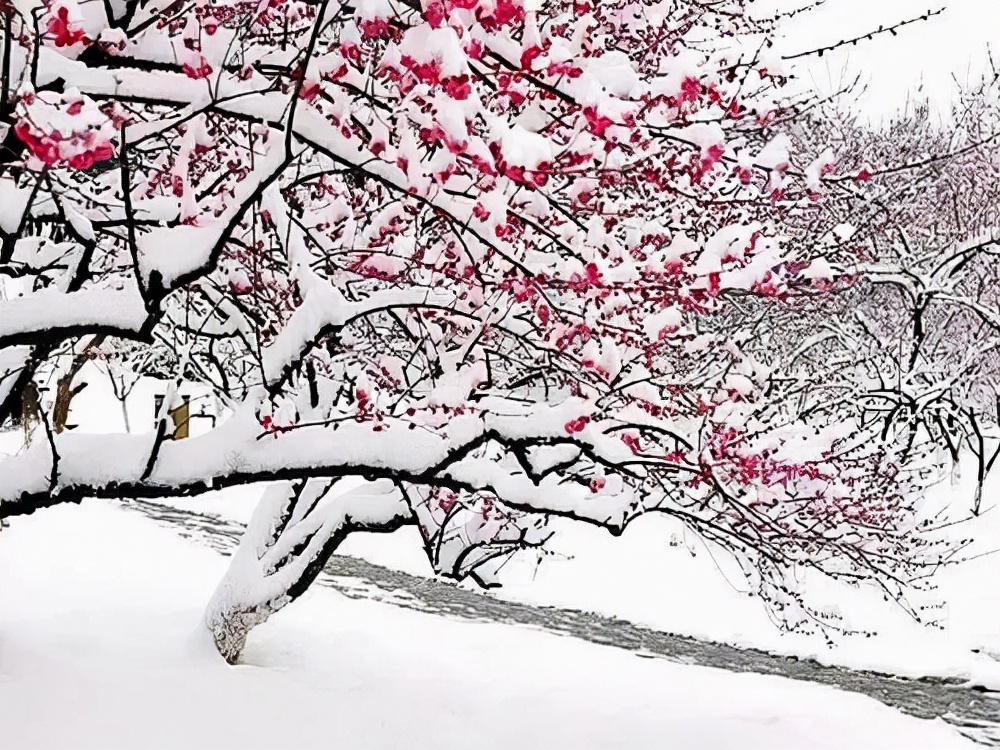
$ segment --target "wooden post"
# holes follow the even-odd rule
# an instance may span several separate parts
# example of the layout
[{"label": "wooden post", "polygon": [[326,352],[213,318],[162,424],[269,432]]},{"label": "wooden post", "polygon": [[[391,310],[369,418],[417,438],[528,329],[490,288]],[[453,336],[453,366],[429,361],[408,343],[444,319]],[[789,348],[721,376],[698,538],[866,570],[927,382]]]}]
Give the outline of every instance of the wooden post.
[{"label": "wooden post", "polygon": [[[183,396],[181,404],[167,411],[173,425],[173,431],[168,437],[173,440],[179,440],[189,437],[190,431],[190,396]],[[154,418],[159,414],[164,400],[164,396],[156,395],[154,403]]]},{"label": "wooden post", "polygon": [[184,396],[181,404],[170,411],[169,413],[174,425],[174,430],[172,439],[177,440],[184,439],[189,437],[190,420],[190,396]]}]

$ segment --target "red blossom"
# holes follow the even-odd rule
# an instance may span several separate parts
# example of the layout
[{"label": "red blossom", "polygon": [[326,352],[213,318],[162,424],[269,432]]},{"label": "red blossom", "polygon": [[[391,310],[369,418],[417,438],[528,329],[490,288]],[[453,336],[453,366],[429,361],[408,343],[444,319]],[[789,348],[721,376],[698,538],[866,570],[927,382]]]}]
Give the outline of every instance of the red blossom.
[{"label": "red blossom", "polygon": [[33,155],[50,167],[60,161],[59,144],[50,137],[35,135],[26,122],[18,122],[14,128],[15,134],[26,145]]},{"label": "red blossom", "polygon": [[423,62],[418,62],[414,58],[407,56],[403,56],[400,63],[411,72],[420,82],[433,85],[438,85],[441,81],[441,69],[440,65],[437,61]]},{"label": "red blossom", "polygon": [[362,39],[369,40],[387,38],[392,37],[392,30],[387,20],[383,18],[360,19],[357,24]]},{"label": "red blossom", "polygon": [[79,28],[74,28],[69,19],[69,9],[65,6],[58,6],[47,22],[47,32],[56,47],[70,47],[80,43],[84,43],[89,41],[84,30]]},{"label": "red blossom", "polygon": [[537,46],[527,46],[522,52],[520,60],[520,67],[524,70],[531,70],[533,61],[543,55],[543,50]]},{"label": "red blossom", "polygon": [[211,66],[203,56],[199,56],[199,59],[194,63],[186,63],[182,65],[182,72],[187,76],[192,79],[198,80],[207,78],[212,74],[213,70]]},{"label": "red blossom", "polygon": [[481,7],[477,7],[476,12],[477,19],[486,30],[495,31],[502,27],[514,25],[522,22],[525,18],[525,8],[515,0],[497,0],[495,8],[491,11],[486,10]]},{"label": "red blossom", "polygon": [[481,60],[483,53],[483,44],[477,39],[472,39],[465,45],[464,50],[469,57],[474,60]]},{"label": "red blossom", "polygon": [[459,100],[465,100],[471,95],[471,87],[468,76],[463,75],[458,77],[450,77],[445,80],[444,85],[445,92],[454,99]]},{"label": "red blossom", "polygon": [[699,79],[692,77],[686,77],[681,84],[680,101],[692,103],[697,101],[702,94],[703,86]]},{"label": "red blossom", "polygon": [[298,92],[299,98],[311,103],[318,95],[321,89],[320,83],[317,81],[308,81],[303,83]]},{"label": "red blossom", "polygon": [[611,119],[598,113],[597,109],[592,106],[584,108],[583,112],[591,132],[598,137],[604,137],[606,131],[614,123]]},{"label": "red blossom", "polygon": [[74,155],[70,158],[68,163],[71,168],[80,170],[84,170],[88,169],[97,163],[109,160],[114,156],[114,151],[110,144],[106,143],[101,143],[89,150],[78,153]]},{"label": "red blossom", "polygon": [[621,433],[621,440],[626,444],[633,454],[638,455],[641,451],[639,437],[631,433]]},{"label": "red blossom", "polygon": [[429,24],[435,28],[439,28],[445,24],[447,16],[444,3],[437,0],[428,3],[424,11],[424,16]]}]

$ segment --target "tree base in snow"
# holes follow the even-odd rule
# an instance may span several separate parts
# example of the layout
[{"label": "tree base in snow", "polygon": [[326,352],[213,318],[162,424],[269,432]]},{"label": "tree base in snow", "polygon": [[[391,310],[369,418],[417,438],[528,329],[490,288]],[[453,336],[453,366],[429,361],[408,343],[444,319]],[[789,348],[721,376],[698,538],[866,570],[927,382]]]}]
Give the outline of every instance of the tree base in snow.
[{"label": "tree base in snow", "polygon": [[252,629],[266,621],[271,613],[271,609],[261,608],[255,608],[247,610],[236,610],[227,612],[217,613],[208,620],[208,627],[212,634],[215,645],[221,656],[231,665],[237,663],[245,647],[247,637]]}]

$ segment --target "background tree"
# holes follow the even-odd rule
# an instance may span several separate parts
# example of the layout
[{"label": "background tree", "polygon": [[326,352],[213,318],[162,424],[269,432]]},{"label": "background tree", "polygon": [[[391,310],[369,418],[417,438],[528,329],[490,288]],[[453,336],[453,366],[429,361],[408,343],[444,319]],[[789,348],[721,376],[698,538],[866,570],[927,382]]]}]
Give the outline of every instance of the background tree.
[{"label": "background tree", "polygon": [[998,230],[998,139],[1000,127],[995,114],[995,81],[959,93],[950,114],[935,118],[928,103],[916,103],[894,120],[879,128],[843,112],[826,112],[800,134],[816,148],[815,128],[828,134],[821,147],[837,144],[837,159],[847,177],[833,180],[821,222],[801,228],[820,247],[838,246],[846,263],[837,270],[855,280],[839,294],[825,296],[817,326],[823,332],[812,343],[814,358],[836,363],[827,376],[851,400],[859,404],[866,419],[883,424],[883,433],[898,433],[909,451],[923,452],[940,467],[956,464],[965,453],[974,456],[978,481],[972,511],[981,512],[983,483],[996,461],[999,436],[997,432],[999,303],[996,265]]}]

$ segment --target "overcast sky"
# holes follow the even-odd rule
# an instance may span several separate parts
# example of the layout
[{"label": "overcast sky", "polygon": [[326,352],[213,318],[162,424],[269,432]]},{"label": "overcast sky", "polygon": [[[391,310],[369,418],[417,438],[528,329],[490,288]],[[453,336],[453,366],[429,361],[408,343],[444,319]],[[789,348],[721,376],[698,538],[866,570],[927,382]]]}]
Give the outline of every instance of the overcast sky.
[{"label": "overcast sky", "polygon": [[944,13],[927,21],[905,27],[894,37],[887,34],[811,61],[805,74],[822,91],[834,91],[843,79],[850,80],[859,73],[869,88],[858,104],[878,119],[902,106],[909,91],[921,88],[936,102],[946,104],[954,87],[953,74],[963,81],[978,77],[986,67],[986,48],[991,45],[1000,67],[1000,0],[827,0],[824,6],[789,22],[785,39],[780,42],[782,54],[828,45],[840,39],[856,36],[886,24],[920,15],[925,11],[945,7]]}]

